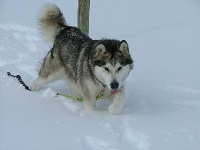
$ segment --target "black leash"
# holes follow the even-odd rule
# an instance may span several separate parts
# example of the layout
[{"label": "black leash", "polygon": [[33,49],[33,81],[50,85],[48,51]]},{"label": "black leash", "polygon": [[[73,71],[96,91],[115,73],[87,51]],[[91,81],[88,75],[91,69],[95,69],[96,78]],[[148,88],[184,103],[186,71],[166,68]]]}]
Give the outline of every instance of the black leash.
[{"label": "black leash", "polygon": [[20,75],[16,75],[16,76],[11,74],[10,72],[7,72],[7,75],[10,76],[11,76],[18,79],[19,82],[24,86],[26,90],[31,91],[29,87],[24,83]]},{"label": "black leash", "polygon": [[[16,76],[11,74],[10,72],[7,72],[7,75],[18,79],[19,82],[24,86],[26,90],[31,91],[29,87],[24,83],[20,75],[16,75]],[[73,99],[81,102],[83,101],[83,98],[75,98],[69,95],[60,93],[57,93],[57,95],[59,95],[63,96],[67,98]],[[106,85],[103,84],[103,89],[96,98],[96,100],[102,98],[103,96],[103,95]]]}]

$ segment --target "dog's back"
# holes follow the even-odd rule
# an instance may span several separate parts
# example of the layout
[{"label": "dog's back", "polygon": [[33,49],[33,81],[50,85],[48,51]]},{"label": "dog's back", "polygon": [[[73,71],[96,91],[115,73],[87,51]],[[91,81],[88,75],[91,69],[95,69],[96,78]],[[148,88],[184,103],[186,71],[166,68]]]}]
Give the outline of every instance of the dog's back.
[{"label": "dog's back", "polygon": [[63,30],[56,36],[53,48],[54,52],[58,54],[55,55],[59,55],[61,60],[64,65],[68,78],[74,81],[78,81],[78,77],[80,80],[80,78],[83,74],[79,72],[83,72],[83,69],[87,70],[87,68],[85,67],[80,67],[84,61],[83,59],[89,58],[85,56],[88,55],[87,47],[90,46],[91,46],[92,40],[86,35],[82,33],[79,29],[75,27],[68,26]]}]

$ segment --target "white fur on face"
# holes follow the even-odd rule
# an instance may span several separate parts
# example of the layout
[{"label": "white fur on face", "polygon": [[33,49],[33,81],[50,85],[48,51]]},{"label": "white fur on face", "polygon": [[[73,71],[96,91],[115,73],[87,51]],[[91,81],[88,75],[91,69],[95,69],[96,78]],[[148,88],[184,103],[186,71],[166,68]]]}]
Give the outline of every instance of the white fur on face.
[{"label": "white fur on face", "polygon": [[111,91],[110,83],[111,84],[115,79],[119,84],[118,90],[119,89],[124,85],[124,82],[130,71],[130,66],[129,64],[125,66],[120,65],[120,63],[115,64],[115,66],[113,66],[109,63],[108,63],[104,66],[100,66],[102,67],[96,66],[95,67],[95,74],[98,79],[103,83],[108,86],[108,87]]}]

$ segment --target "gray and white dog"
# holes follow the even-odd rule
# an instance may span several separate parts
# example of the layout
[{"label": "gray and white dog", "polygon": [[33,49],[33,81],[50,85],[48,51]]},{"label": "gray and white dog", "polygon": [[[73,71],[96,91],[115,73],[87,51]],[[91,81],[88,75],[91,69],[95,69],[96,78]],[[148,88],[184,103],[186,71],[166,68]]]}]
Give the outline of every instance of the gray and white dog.
[{"label": "gray and white dog", "polygon": [[133,61],[129,53],[128,43],[124,40],[121,41],[117,40],[109,39],[93,40],[89,37],[81,32],[78,28],[67,25],[62,13],[56,5],[52,4],[46,4],[42,10],[40,16],[39,21],[41,28],[42,33],[45,38],[50,41],[54,42],[52,49],[48,53],[44,59],[39,72],[39,76],[35,79],[31,86],[31,90],[36,91],[40,89],[44,85],[60,79],[65,77],[68,81],[74,97],[83,97],[83,104],[85,109],[94,110],[96,103],[96,98],[102,91],[105,98],[109,98],[112,102],[107,111],[112,114],[117,114],[121,112],[124,102],[125,98],[124,91],[124,82],[130,71],[133,67]]}]

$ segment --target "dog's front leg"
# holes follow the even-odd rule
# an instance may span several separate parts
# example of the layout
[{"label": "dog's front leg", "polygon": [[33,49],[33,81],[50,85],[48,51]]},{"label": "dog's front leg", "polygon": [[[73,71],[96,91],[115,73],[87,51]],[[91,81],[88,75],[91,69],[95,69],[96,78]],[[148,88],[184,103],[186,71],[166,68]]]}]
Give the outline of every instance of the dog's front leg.
[{"label": "dog's front leg", "polygon": [[96,101],[95,97],[85,96],[83,98],[83,104],[85,109],[88,110],[95,110],[96,108]]},{"label": "dog's front leg", "polygon": [[119,114],[121,112],[124,105],[125,97],[124,91],[122,90],[123,91],[119,91],[119,92],[114,94],[110,96],[110,100],[112,101],[112,104],[110,105],[108,110],[110,114]]},{"label": "dog's front leg", "polygon": [[82,90],[83,92],[83,104],[85,109],[88,110],[95,110],[96,108],[96,92],[98,88],[93,82],[89,80],[85,80],[84,84],[82,84],[83,86]]}]

